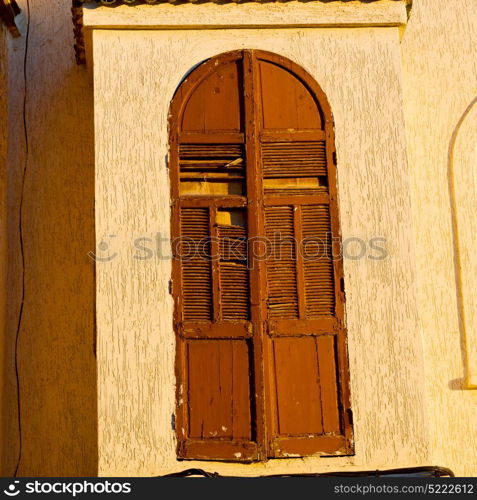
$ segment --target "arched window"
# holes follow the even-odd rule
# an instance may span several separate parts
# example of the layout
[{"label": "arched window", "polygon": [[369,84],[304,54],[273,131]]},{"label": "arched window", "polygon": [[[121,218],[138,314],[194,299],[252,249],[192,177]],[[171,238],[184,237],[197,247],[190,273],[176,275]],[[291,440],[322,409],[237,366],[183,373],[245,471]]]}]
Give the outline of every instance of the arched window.
[{"label": "arched window", "polygon": [[176,426],[179,458],[248,461],[279,457],[349,454],[353,452],[344,321],[344,287],[340,252],[332,258],[333,239],[339,241],[334,142],[331,111],[322,90],[304,70],[283,57],[256,50],[243,50],[216,56],[196,68],[178,88],[170,109],[170,169],[172,208],[174,326],[177,340],[177,403]]}]

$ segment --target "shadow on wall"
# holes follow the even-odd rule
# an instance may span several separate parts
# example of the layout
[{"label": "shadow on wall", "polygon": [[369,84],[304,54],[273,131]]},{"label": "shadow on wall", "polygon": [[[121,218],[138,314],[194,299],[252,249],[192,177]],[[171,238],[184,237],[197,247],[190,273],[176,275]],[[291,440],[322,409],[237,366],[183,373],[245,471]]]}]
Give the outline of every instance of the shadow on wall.
[{"label": "shadow on wall", "polygon": [[[448,185],[451,208],[452,228],[452,238],[454,258],[454,266],[456,293],[458,309],[460,341],[464,374],[462,379],[451,380],[447,386],[452,390],[460,390],[474,388],[471,379],[477,375],[473,371],[469,350],[476,347],[472,343],[470,328],[471,324],[470,319],[472,311],[466,310],[464,293],[465,287],[464,281],[466,271],[463,267],[464,255],[468,243],[462,238],[465,234],[460,234],[461,226],[467,227],[467,231],[473,232],[458,215],[458,205],[462,211],[470,211],[471,207],[465,203],[466,199],[458,199],[457,188],[461,191],[464,187],[456,184],[463,181],[459,177],[459,169],[472,169],[472,165],[466,163],[461,165],[456,161],[456,146],[460,133],[473,126],[471,114],[477,109],[477,97],[470,102],[457,123],[452,135],[448,151]],[[467,188],[472,189],[472,185],[468,183]],[[469,147],[476,147],[472,142]]]},{"label": "shadow on wall", "polygon": [[[9,290],[5,376],[10,390],[1,432],[8,437],[2,452],[2,474],[24,476],[97,476],[97,408],[94,307],[95,299],[94,265],[87,255],[94,247],[94,181],[93,92],[85,67],[76,66],[73,48],[73,33],[69,0],[30,0],[30,5],[24,0],[19,3],[25,18],[20,20],[22,37],[11,42],[9,75],[10,81],[10,113],[8,181]],[[30,6],[30,28],[28,38],[25,29]],[[15,394],[18,375],[19,397]]]}]

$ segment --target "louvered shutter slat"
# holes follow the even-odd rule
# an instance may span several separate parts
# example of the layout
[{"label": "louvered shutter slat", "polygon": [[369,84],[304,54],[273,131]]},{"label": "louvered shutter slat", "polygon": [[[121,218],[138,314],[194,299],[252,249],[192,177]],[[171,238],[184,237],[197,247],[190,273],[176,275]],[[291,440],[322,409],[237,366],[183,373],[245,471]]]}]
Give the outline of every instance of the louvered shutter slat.
[{"label": "louvered shutter slat", "polygon": [[307,143],[287,142],[279,143],[266,143],[262,144],[262,152],[263,174],[265,178],[272,177],[295,177],[326,176],[327,172],[326,153],[324,141],[318,141]]},{"label": "louvered shutter slat", "polygon": [[306,309],[307,317],[311,318],[323,315],[334,315],[335,298],[334,273],[330,242],[331,232],[331,224],[329,210],[329,206],[325,205],[321,206],[302,206],[302,231],[304,242],[308,240],[312,242],[317,241],[317,253],[308,257],[304,256],[305,291],[306,301]]},{"label": "louvered shutter slat", "polygon": [[266,268],[267,272],[268,300],[269,316],[275,318],[296,318],[298,311],[297,288],[293,217],[293,207],[266,207],[265,212],[265,235],[269,246],[267,263]]},{"label": "louvered shutter slat", "polygon": [[222,312],[222,319],[227,320],[245,320],[249,319],[249,276],[247,264],[247,231],[245,227],[234,225],[218,225],[217,230],[220,246],[220,263],[219,267],[220,285],[220,289]]},{"label": "louvered shutter slat", "polygon": [[226,320],[232,320],[237,319],[244,320],[248,319],[249,290],[248,283],[248,270],[246,264],[230,262],[222,262],[220,265],[220,276],[222,303],[222,318]]},{"label": "louvered shutter slat", "polygon": [[222,173],[233,172],[238,172],[243,174],[244,168],[244,150],[243,145],[239,144],[181,144],[179,148],[179,163],[181,173],[194,172],[203,173],[209,171],[224,172]]},{"label": "louvered shutter slat", "polygon": [[207,241],[209,234],[209,216],[208,209],[200,208],[181,208],[181,239],[182,279],[184,307],[184,320],[210,321],[212,317],[212,286],[211,275],[210,251],[210,245]]}]

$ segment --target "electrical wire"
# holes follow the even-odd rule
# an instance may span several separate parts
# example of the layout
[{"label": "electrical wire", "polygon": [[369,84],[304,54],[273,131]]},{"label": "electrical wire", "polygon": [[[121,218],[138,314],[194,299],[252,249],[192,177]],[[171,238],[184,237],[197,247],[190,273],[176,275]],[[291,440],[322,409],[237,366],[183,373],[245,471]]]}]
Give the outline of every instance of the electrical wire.
[{"label": "electrical wire", "polygon": [[30,23],[30,0],[26,0],[27,12],[27,23],[23,64],[24,91],[23,102],[23,109],[22,113],[25,149],[25,157],[22,178],[19,211],[19,231],[20,249],[22,268],[22,276],[21,299],[15,342],[15,371],[17,387],[17,403],[18,421],[19,443],[18,459],[14,473],[14,477],[17,477],[20,465],[22,453],[22,437],[21,414],[20,381],[18,361],[18,350],[20,334],[22,324],[25,298],[25,262],[23,232],[23,213],[24,191],[28,163],[29,151],[29,143],[27,121],[27,88],[28,84],[27,75],[28,51],[29,47]]}]

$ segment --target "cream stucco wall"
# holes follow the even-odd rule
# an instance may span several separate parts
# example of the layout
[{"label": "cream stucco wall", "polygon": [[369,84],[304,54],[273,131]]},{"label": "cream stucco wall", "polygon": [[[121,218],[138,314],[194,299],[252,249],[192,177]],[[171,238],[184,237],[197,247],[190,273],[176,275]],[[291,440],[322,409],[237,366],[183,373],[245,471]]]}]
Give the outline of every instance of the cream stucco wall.
[{"label": "cream stucco wall", "polygon": [[475,229],[477,221],[475,207],[477,192],[475,180],[476,170],[477,120],[475,110],[471,106],[477,95],[477,0],[415,0],[410,20],[402,44],[405,85],[406,120],[418,277],[418,305],[426,364],[426,398],[428,402],[429,426],[433,462],[451,467],[458,474],[477,475],[477,391],[467,389],[470,377],[475,377],[477,366],[477,345],[475,313],[476,285]]},{"label": "cream stucco wall", "polygon": [[[89,476],[97,474],[96,370],[94,324],[94,263],[87,255],[94,247],[94,165],[92,85],[85,68],[76,66],[73,47],[74,39],[71,21],[71,2],[67,0],[29,0],[19,0],[22,13],[16,19],[22,35],[16,39],[5,33],[5,51],[0,47],[0,54],[8,55],[7,74],[0,74],[0,86],[6,81],[6,99],[9,106],[0,105],[0,169],[5,185],[2,200],[6,205],[7,248],[2,248],[2,264],[7,266],[6,311],[2,314],[0,305],[0,349],[5,361],[0,367],[1,404],[0,475],[41,476]],[[27,18],[31,27],[27,38]]]},{"label": "cream stucco wall", "polygon": [[[263,473],[386,468],[428,464],[428,420],[423,394],[422,349],[417,320],[409,179],[407,167],[402,99],[401,63],[398,27],[334,29],[202,30],[133,31],[95,30],[93,36],[96,166],[96,238],[111,245],[102,256],[118,254],[109,262],[98,262],[96,300],[98,345],[99,469],[100,475],[156,475],[196,466],[228,474],[254,475]],[[335,117],[341,220],[344,239],[383,237],[387,242],[388,258],[380,261],[365,258],[345,261],[352,401],[357,455],[346,458],[309,458],[301,460],[272,460],[265,464],[246,465],[176,462],[175,443],[170,421],[175,407],[174,336],[172,325],[172,302],[168,292],[171,260],[155,258],[143,261],[135,259],[132,245],[135,237],[154,238],[157,232],[169,237],[169,186],[166,158],[168,149],[167,120],[169,103],[178,84],[193,67],[213,55],[239,48],[259,48],[282,54],[303,66],[321,85],[328,97]]]}]

